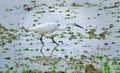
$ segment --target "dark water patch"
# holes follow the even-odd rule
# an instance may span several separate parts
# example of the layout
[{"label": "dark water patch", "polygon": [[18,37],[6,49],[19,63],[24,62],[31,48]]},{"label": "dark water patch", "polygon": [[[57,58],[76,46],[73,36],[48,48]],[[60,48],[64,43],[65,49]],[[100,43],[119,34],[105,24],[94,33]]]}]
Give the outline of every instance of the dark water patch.
[{"label": "dark water patch", "polygon": [[12,58],[10,57],[6,57],[3,59],[9,60]]}]

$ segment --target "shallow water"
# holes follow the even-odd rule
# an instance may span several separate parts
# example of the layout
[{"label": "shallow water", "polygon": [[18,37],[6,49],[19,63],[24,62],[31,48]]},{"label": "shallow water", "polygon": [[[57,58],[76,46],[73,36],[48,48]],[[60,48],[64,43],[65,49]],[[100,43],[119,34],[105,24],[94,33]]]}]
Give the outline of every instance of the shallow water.
[{"label": "shallow water", "polygon": [[[35,62],[39,60],[38,57],[43,60],[43,62],[47,63],[44,58],[44,57],[40,51],[41,48],[43,48],[43,54],[49,58],[53,49],[55,49],[50,60],[52,61],[56,57],[59,61],[59,58],[61,58],[59,64],[55,64],[58,71],[61,70],[68,69],[69,73],[75,70],[74,69],[70,67],[74,67],[70,64],[66,63],[71,63],[70,58],[74,58],[80,60],[82,60],[80,55],[84,55],[88,57],[91,55],[95,55],[97,53],[104,55],[102,56],[106,55],[111,59],[115,58],[115,57],[119,59],[120,55],[120,24],[119,26],[120,18],[120,3],[117,1],[113,0],[109,0],[109,1],[105,0],[99,1],[91,0],[93,1],[72,0],[64,2],[64,1],[55,0],[51,1],[47,0],[48,1],[38,1],[34,3],[24,0],[23,1],[19,0],[11,0],[8,2],[5,0],[1,0],[0,3],[0,25],[5,27],[0,28],[1,31],[0,36],[1,41],[0,42],[0,70],[5,71],[10,67],[18,67],[19,72],[21,70],[23,66],[28,67],[28,69],[39,69],[39,68],[44,71],[49,70],[49,68],[53,68],[53,65],[48,66],[40,65]],[[43,37],[43,39],[45,46],[42,47],[42,45],[39,40],[40,35],[38,33],[32,32],[27,32],[26,29],[30,27],[34,24],[36,25],[40,25],[41,23],[45,23],[48,22],[53,22],[61,24],[61,28],[64,24],[71,22],[74,22],[80,25],[86,29],[80,29],[74,26],[70,26],[70,31],[68,27],[65,31],[57,31],[53,33],[52,34],[58,34],[55,38],[56,41],[60,43],[60,45],[56,46],[49,38]],[[27,4],[30,6],[36,6],[38,7],[34,7],[31,11],[27,11],[23,9],[23,4]],[[91,30],[90,29],[94,29],[97,31],[92,31],[92,35],[96,34],[98,36],[94,36],[90,37],[91,36],[88,32]],[[32,62],[31,64],[30,59],[37,60]],[[116,8],[114,4],[118,2],[117,6]],[[78,33],[82,34],[79,37]],[[103,37],[98,35],[101,34],[103,35]],[[83,62],[87,65],[89,63]],[[78,4],[79,5],[74,5],[74,3]],[[63,59],[67,60],[67,62],[63,60]],[[64,66],[60,64],[64,64],[66,66]],[[53,12],[49,11],[53,10]],[[104,36],[105,34],[105,38],[104,40]],[[51,34],[48,34],[50,36]],[[72,5],[73,2],[73,7]],[[7,29],[9,30],[4,30]],[[96,50],[99,49],[101,50]]]}]

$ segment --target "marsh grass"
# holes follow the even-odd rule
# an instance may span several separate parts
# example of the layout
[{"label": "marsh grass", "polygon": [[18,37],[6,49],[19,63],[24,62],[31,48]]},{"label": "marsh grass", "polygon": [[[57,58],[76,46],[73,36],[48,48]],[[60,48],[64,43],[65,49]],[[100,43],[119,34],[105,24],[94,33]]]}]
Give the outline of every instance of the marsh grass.
[{"label": "marsh grass", "polygon": [[[100,68],[96,68],[93,64],[87,64],[82,68],[84,71],[84,73],[120,73],[120,69],[119,62],[116,60],[119,58],[115,58],[112,60],[112,64],[108,61],[106,60],[105,62],[102,57],[101,59],[102,56],[97,56],[101,62],[100,65],[102,66]],[[12,70],[9,69],[9,68],[4,72],[1,71],[0,73],[12,73],[10,72],[16,73],[67,73],[68,69],[64,69],[64,71],[60,71],[58,72],[56,69],[56,64],[54,64],[53,69],[52,67],[50,71],[46,71],[33,69],[33,70],[23,67],[22,66],[22,70],[20,71],[16,68],[15,68]],[[81,73],[82,69],[81,71],[78,71],[77,73]],[[74,72],[72,73],[76,73],[76,72],[76,71]]]},{"label": "marsh grass", "polygon": [[[110,60],[109,58],[104,58],[103,54],[100,54],[99,53],[95,54],[96,58],[99,59],[100,63],[100,68],[101,66],[100,70],[102,70],[102,73],[120,73],[120,67],[119,62],[119,58],[114,58]],[[96,73],[98,73],[97,71]]]},{"label": "marsh grass", "polygon": [[[119,58],[117,57],[115,57],[111,59],[108,57],[107,58],[105,57],[104,56],[101,52],[103,51],[99,52],[101,51],[97,52],[94,54],[93,53],[94,58],[93,59],[99,62],[96,66],[95,63],[91,62],[85,63],[88,61],[93,61],[93,60],[88,58],[84,58],[84,60],[83,62],[81,58],[81,60],[73,58],[70,58],[70,60],[71,60],[74,71],[73,73],[120,73],[120,65]],[[56,67],[56,63],[54,61],[53,66],[51,69],[47,71],[44,71],[41,69],[36,70],[38,69],[30,69],[26,67],[22,67],[22,70],[20,70],[17,68],[13,68],[12,71],[9,67],[4,73],[12,73],[10,72],[15,73],[68,73],[69,69],[66,69],[66,68],[63,70],[58,72]],[[4,72],[0,72],[1,73],[2,73]]]}]

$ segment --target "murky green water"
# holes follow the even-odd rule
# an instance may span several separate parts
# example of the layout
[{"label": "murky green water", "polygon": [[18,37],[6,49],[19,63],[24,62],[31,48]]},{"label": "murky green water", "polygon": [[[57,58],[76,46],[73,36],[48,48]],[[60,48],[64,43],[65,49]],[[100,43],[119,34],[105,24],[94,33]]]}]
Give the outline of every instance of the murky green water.
[{"label": "murky green water", "polygon": [[[87,64],[92,64],[97,68],[104,70],[104,69],[100,67],[104,67],[102,64],[107,61],[111,67],[111,69],[112,73],[115,73],[115,70],[113,70],[113,60],[116,59],[119,66],[120,62],[120,40],[119,42],[120,36],[120,2],[117,0],[104,0],[98,1],[94,0],[90,1],[74,0],[60,0],[46,0],[32,1],[22,0],[24,1],[18,0],[10,0],[9,2],[6,0],[1,0],[0,3],[0,57],[0,71],[1,71],[5,72],[7,69],[11,69],[11,71],[17,68],[19,72],[21,71],[24,66],[27,69],[39,69],[45,71],[51,70],[54,66],[55,63],[56,69],[58,71],[63,71],[67,68],[68,73],[72,73],[74,71],[79,71],[84,73],[86,69],[84,69]],[[28,31],[26,30],[34,24],[39,25],[48,22],[52,22],[57,23],[61,25],[61,28],[65,24],[69,22],[74,22],[80,25],[86,29],[78,29],[80,28],[74,26],[70,26],[64,31],[57,31],[51,34],[46,35],[43,39],[45,46],[42,46],[39,39],[40,37],[39,33]],[[48,36],[53,35],[56,34],[55,40],[61,45],[57,46],[56,46]],[[31,7],[33,7],[33,9],[29,11],[25,10],[23,6],[26,4]],[[41,47],[45,56],[43,56],[43,55],[40,51]],[[102,60],[103,63],[101,63]],[[117,67],[120,68],[120,66]]]}]

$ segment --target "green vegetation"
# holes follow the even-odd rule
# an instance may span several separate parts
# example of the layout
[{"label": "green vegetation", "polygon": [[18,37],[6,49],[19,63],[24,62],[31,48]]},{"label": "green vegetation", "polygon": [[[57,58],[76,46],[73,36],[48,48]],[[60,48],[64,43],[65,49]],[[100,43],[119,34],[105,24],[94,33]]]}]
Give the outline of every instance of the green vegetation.
[{"label": "green vegetation", "polygon": [[17,40],[18,38],[17,34],[13,34],[19,31],[18,30],[12,29],[8,29],[0,23],[0,37],[1,41],[0,39],[0,45],[5,45],[6,43],[10,43],[14,40]]},{"label": "green vegetation", "polygon": [[[64,0],[55,0],[56,2],[52,4],[48,5],[45,3],[37,2],[37,0],[31,0],[33,7],[33,10],[35,7],[37,11],[36,11],[32,14],[33,18],[36,17],[34,20],[31,20],[36,24],[32,24],[37,25],[42,23],[45,17],[49,20],[46,16],[48,12],[49,13],[51,18],[53,13],[56,16],[61,17],[62,21],[57,18],[55,19],[58,19],[52,22],[57,22],[58,24],[62,24],[59,22],[63,21],[66,22],[66,20],[69,21],[78,21],[78,25],[81,21],[82,23],[80,25],[85,27],[85,31],[84,29],[78,29],[72,26],[69,26],[66,30],[59,33],[54,34],[56,40],[57,42],[57,38],[60,45],[61,46],[55,47],[55,52],[60,52],[60,53],[64,58],[68,60],[67,63],[70,64],[70,69],[76,71],[73,73],[79,73],[83,72],[88,73],[120,73],[120,50],[115,47],[120,47],[119,42],[114,41],[113,39],[118,40],[119,40],[120,36],[120,29],[118,28],[120,20],[119,21],[120,15],[119,8],[120,2],[116,1],[112,3],[111,3],[106,6],[107,0],[103,0],[99,3],[93,2],[86,1],[82,2],[74,2],[69,4],[70,0],[68,3]],[[7,24],[8,21],[9,23],[9,19],[7,19],[7,15],[2,14],[1,18],[4,15],[4,18],[6,22],[5,24],[1,23],[0,24],[0,53],[6,56],[0,57],[7,61],[13,61],[15,62],[19,61],[16,65],[16,67],[8,66],[12,64],[9,62],[7,62],[3,68],[0,67],[0,72],[0,73],[4,73],[1,70],[6,70],[5,73],[12,73],[10,72],[17,73],[44,73],[44,71],[40,69],[32,69],[28,67],[32,65],[30,64],[32,63],[28,64],[31,58],[30,56],[32,56],[32,58],[40,58],[42,57],[40,53],[41,43],[39,43],[40,38],[37,32],[34,33],[30,32],[26,29],[26,27],[31,26],[31,23],[27,26],[17,22],[17,24],[12,22]],[[67,73],[68,69],[63,65],[60,67],[64,67],[64,70],[58,72],[55,64],[51,62],[50,61],[50,65],[48,60],[46,62],[42,64],[42,65],[46,66],[51,65],[49,66],[55,65],[47,71],[45,72],[50,73]],[[97,53],[91,53],[88,51],[82,49],[91,48],[95,48],[96,45],[91,45],[91,43],[99,43],[95,41],[99,41],[102,46],[99,46],[103,48],[98,48]],[[21,5],[19,6],[15,6],[12,8],[7,8],[3,9],[5,11],[9,13],[15,13],[15,15],[20,14],[17,16],[21,16],[22,14],[15,12],[15,8],[18,9],[22,10],[23,9]],[[112,54],[104,54],[104,51],[108,51],[111,50],[115,50],[116,54],[113,58],[111,58]],[[49,45],[48,43],[49,47],[44,47],[44,51],[49,52],[53,51],[52,50],[53,44]],[[72,48],[68,46],[71,45],[75,45],[74,50],[70,51],[68,51]],[[11,57],[11,55],[9,57],[9,51],[11,53],[11,49],[13,53],[14,51],[14,56]],[[54,62],[60,62],[57,60],[62,60],[62,57],[60,57]],[[47,36],[42,39],[52,38],[51,36]],[[84,50],[81,52],[85,54],[79,55],[81,49]],[[88,43],[85,42],[90,40],[94,40],[92,42]],[[77,49],[77,53],[75,49],[79,47],[77,46],[76,48],[76,44],[77,45],[81,46]],[[88,14],[93,12],[95,12],[93,11],[97,11],[92,15]],[[92,12],[87,12],[87,10],[89,11],[90,7]],[[67,40],[67,45],[64,43],[64,38],[66,42]],[[31,52],[35,52],[35,55],[32,55]],[[87,20],[82,22],[82,18]],[[56,53],[53,57],[58,57]],[[24,68],[20,69],[21,66],[25,66]],[[17,11],[23,13],[25,12],[23,11]],[[10,47],[6,44],[10,44],[11,46]],[[72,57],[68,55],[73,54]],[[20,62],[24,62],[25,60],[25,64],[24,64]],[[109,42],[108,40],[112,40],[111,39],[113,40]],[[63,40],[58,40],[62,38]],[[94,22],[98,22],[99,23],[94,23]],[[81,44],[85,44],[86,45],[81,45]],[[2,13],[2,9],[0,10]],[[36,38],[35,40],[32,38]],[[23,54],[27,54],[27,56],[25,55]],[[47,42],[50,43],[50,42],[51,41]],[[13,44],[10,43],[14,42],[13,43]],[[86,11],[83,10],[85,9]],[[111,19],[108,18],[110,17]],[[84,24],[85,21],[85,26]],[[11,28],[8,27],[10,26]],[[31,55],[29,56],[30,53]],[[42,60],[44,59],[39,59]]]}]

